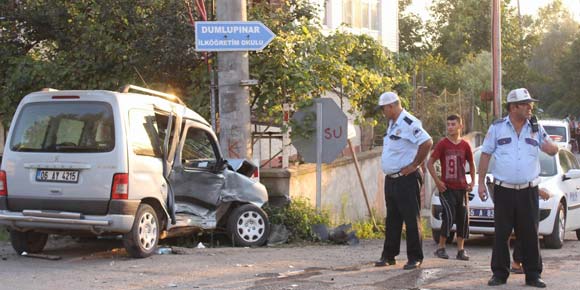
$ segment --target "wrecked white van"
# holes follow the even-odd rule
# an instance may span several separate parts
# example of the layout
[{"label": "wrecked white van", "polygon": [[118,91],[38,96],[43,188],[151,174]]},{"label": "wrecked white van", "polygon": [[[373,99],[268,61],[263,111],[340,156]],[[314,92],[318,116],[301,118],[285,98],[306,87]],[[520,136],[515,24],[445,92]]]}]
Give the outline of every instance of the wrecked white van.
[{"label": "wrecked white van", "polygon": [[47,90],[28,94],[19,104],[9,131],[0,172],[0,224],[8,227],[13,247],[17,253],[42,251],[50,234],[79,235],[123,235],[124,246],[132,257],[147,257],[153,253],[160,239],[171,236],[186,235],[201,230],[225,229],[235,245],[259,246],[265,243],[269,233],[269,219],[261,208],[268,200],[265,186],[249,177],[257,168],[248,162],[237,160],[229,162],[222,157],[217,139],[208,122],[195,112],[189,109],[175,96],[134,86],[127,86],[118,92],[100,90],[74,91]]}]

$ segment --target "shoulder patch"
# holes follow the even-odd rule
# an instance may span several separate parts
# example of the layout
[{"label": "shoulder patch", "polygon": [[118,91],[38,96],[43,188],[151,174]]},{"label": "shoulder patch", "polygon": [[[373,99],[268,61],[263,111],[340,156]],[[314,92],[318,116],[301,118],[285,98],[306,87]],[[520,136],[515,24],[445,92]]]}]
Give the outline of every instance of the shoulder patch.
[{"label": "shoulder patch", "polygon": [[501,119],[498,119],[492,122],[493,125],[499,124],[505,121],[507,119],[503,118],[499,118]]},{"label": "shoulder patch", "polygon": [[407,116],[405,116],[403,120],[409,125],[411,125],[413,122],[414,121]]}]

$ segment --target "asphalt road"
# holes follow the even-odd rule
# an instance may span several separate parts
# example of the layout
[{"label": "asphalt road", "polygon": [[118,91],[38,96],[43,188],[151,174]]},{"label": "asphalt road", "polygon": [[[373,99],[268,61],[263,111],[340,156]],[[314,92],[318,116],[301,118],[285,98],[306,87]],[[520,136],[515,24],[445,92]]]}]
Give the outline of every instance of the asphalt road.
[{"label": "asphalt road", "polygon": [[[532,289],[524,285],[524,275],[512,275],[505,286],[489,287],[485,284],[490,277],[491,239],[475,235],[465,246],[472,260],[466,262],[453,259],[443,260],[434,257],[435,243],[431,240],[424,240],[425,259],[421,269],[408,271],[401,269],[406,259],[404,240],[397,266],[375,268],[372,262],[380,255],[382,240],[366,240],[355,246],[331,245],[310,245],[269,248],[173,248],[175,254],[157,255],[144,259],[130,259],[118,241],[94,241],[78,243],[68,238],[52,239],[44,253],[62,257],[56,261],[16,256],[7,242],[0,243],[0,289],[252,289],[471,289]],[[574,232],[570,232],[563,248],[558,250],[542,250],[544,261],[544,278],[550,289],[567,290],[576,290],[580,288],[580,244]],[[455,245],[449,245],[448,252],[453,258],[456,252]]]}]

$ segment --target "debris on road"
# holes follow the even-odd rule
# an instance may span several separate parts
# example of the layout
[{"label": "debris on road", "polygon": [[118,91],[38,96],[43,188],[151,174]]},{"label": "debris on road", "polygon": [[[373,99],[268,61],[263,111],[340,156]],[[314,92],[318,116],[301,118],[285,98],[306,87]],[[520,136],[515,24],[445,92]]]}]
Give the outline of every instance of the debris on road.
[{"label": "debris on road", "polygon": [[285,225],[273,224],[271,224],[270,236],[269,237],[268,242],[268,246],[272,246],[284,244],[288,242],[289,236],[290,234],[288,230]]},{"label": "debris on road", "polygon": [[157,254],[162,255],[168,254],[172,254],[172,248],[170,247],[161,247],[163,248],[158,248],[157,250]]},{"label": "debris on road", "polygon": [[55,261],[58,260],[59,260],[63,257],[54,255],[39,254],[23,252],[22,251],[21,256],[32,258],[36,258]]}]

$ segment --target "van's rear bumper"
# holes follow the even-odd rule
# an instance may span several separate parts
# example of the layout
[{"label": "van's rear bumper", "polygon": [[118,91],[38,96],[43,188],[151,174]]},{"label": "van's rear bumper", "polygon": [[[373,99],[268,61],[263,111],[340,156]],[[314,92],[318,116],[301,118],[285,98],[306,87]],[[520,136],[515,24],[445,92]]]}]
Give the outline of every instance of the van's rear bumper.
[{"label": "van's rear bumper", "polygon": [[52,212],[42,217],[43,213],[39,211],[33,211],[33,213],[19,212],[4,210],[0,210],[0,225],[4,225],[16,229],[44,229],[49,231],[53,230],[57,232],[63,230],[88,231],[95,234],[110,233],[126,233],[131,230],[134,220],[134,215],[111,214],[102,216],[82,215],[75,217],[77,214],[64,212],[58,213]]}]

